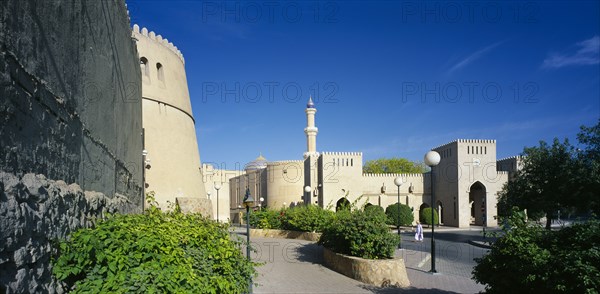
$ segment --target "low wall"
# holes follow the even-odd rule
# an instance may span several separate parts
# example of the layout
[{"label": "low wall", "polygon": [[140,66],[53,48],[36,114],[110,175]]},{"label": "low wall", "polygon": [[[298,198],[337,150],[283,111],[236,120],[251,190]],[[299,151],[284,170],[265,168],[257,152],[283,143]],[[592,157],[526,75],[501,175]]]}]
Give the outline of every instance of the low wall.
[{"label": "low wall", "polygon": [[401,258],[374,260],[360,258],[336,253],[324,247],[323,253],[325,264],[328,268],[354,279],[365,283],[381,287],[395,286],[398,287],[407,287],[411,284],[408,279],[404,262]]},{"label": "low wall", "polygon": [[285,230],[267,229],[250,229],[250,236],[255,237],[281,238],[290,239],[299,239],[303,240],[316,242],[320,239],[321,233],[305,232]]}]

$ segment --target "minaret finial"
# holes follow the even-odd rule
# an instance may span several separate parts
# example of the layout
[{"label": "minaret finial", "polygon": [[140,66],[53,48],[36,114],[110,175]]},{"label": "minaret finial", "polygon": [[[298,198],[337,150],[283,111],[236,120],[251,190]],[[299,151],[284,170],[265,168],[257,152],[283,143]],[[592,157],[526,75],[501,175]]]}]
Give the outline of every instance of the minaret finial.
[{"label": "minaret finial", "polygon": [[315,108],[314,103],[312,99],[312,95],[310,95],[309,100],[307,104],[307,108]]}]

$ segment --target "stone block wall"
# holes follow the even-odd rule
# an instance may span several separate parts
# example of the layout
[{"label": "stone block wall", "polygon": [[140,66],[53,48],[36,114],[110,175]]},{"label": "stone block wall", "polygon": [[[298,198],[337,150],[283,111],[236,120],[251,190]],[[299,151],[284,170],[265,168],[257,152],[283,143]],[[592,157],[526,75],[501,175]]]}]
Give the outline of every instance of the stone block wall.
[{"label": "stone block wall", "polygon": [[0,228],[0,238],[4,241],[0,243],[0,288],[7,293],[61,293],[63,288],[51,279],[51,270],[49,266],[52,252],[56,252],[52,245],[56,240],[66,238],[69,233],[81,227],[88,227],[97,219],[101,218],[107,213],[114,213],[124,208],[133,209],[133,204],[124,196],[118,194],[113,197],[108,197],[101,193],[84,191],[76,184],[67,184],[63,181],[54,181],[46,179],[43,175],[27,174],[20,178],[10,173],[0,172]]}]

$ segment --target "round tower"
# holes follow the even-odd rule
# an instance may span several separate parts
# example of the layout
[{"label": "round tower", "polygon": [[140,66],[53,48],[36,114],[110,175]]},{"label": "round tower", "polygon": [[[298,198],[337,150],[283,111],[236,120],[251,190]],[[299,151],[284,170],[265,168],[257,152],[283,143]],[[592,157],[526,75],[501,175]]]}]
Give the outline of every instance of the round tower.
[{"label": "round tower", "polygon": [[305,111],[307,119],[307,126],[304,130],[307,137],[307,152],[304,153],[304,158],[313,155],[318,155],[316,148],[316,137],[319,129],[315,125],[315,115],[317,111],[311,97],[310,97]]},{"label": "round tower", "polygon": [[142,105],[144,136],[144,149],[147,150],[145,179],[146,191],[154,191],[156,199],[161,207],[166,207],[167,201],[175,203],[175,197],[206,198],[206,194],[202,175],[200,157],[196,138],[195,125],[188,88],[183,55],[173,44],[163,37],[138,26],[134,24],[133,31],[133,36],[137,41],[137,46],[140,62],[142,81]]}]

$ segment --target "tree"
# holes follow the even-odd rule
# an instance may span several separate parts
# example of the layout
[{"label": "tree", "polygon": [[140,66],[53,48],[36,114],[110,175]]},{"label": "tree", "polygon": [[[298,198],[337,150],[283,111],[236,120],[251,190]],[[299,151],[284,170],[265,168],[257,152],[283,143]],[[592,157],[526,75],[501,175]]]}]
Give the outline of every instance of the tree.
[{"label": "tree", "polygon": [[489,253],[481,258],[476,258],[477,265],[473,268],[473,277],[475,281],[486,285],[486,293],[598,293],[600,286],[600,271],[597,265],[600,264],[600,255],[598,249],[600,245],[600,223],[596,220],[578,224],[556,231],[545,230],[538,225],[525,223],[525,214],[517,210],[507,219],[508,229],[504,229],[504,234],[493,244]]},{"label": "tree", "polygon": [[[580,175],[578,183],[582,189],[581,198],[582,198],[581,202],[587,204],[584,208],[588,208],[596,212],[600,212],[600,126],[600,118],[597,124],[591,127],[581,126],[581,130],[577,137],[582,148],[577,150],[577,165]],[[577,206],[581,208],[581,204]]]},{"label": "tree", "polygon": [[426,166],[421,162],[414,162],[409,160],[405,158],[380,158],[382,159],[371,160],[367,161],[363,167],[363,172],[366,173],[423,173],[427,171]]},{"label": "tree", "polygon": [[575,159],[575,149],[566,139],[562,142],[555,138],[551,146],[542,140],[537,147],[525,147],[523,154],[523,162],[522,169],[518,171],[513,179],[506,184],[499,196],[500,211],[505,211],[509,208],[515,206],[527,209],[533,218],[546,214],[546,228],[550,229],[551,221],[556,211],[564,207],[570,207],[577,204],[581,189],[579,183],[580,170]]},{"label": "tree", "polygon": [[[403,204],[399,204],[401,209],[398,209],[398,203],[390,205],[385,209],[385,213],[388,219],[388,224],[396,226],[409,226],[413,224],[414,218],[412,211],[409,206]],[[400,214],[398,218],[398,210],[400,210]],[[399,224],[398,222],[399,219]]]}]

